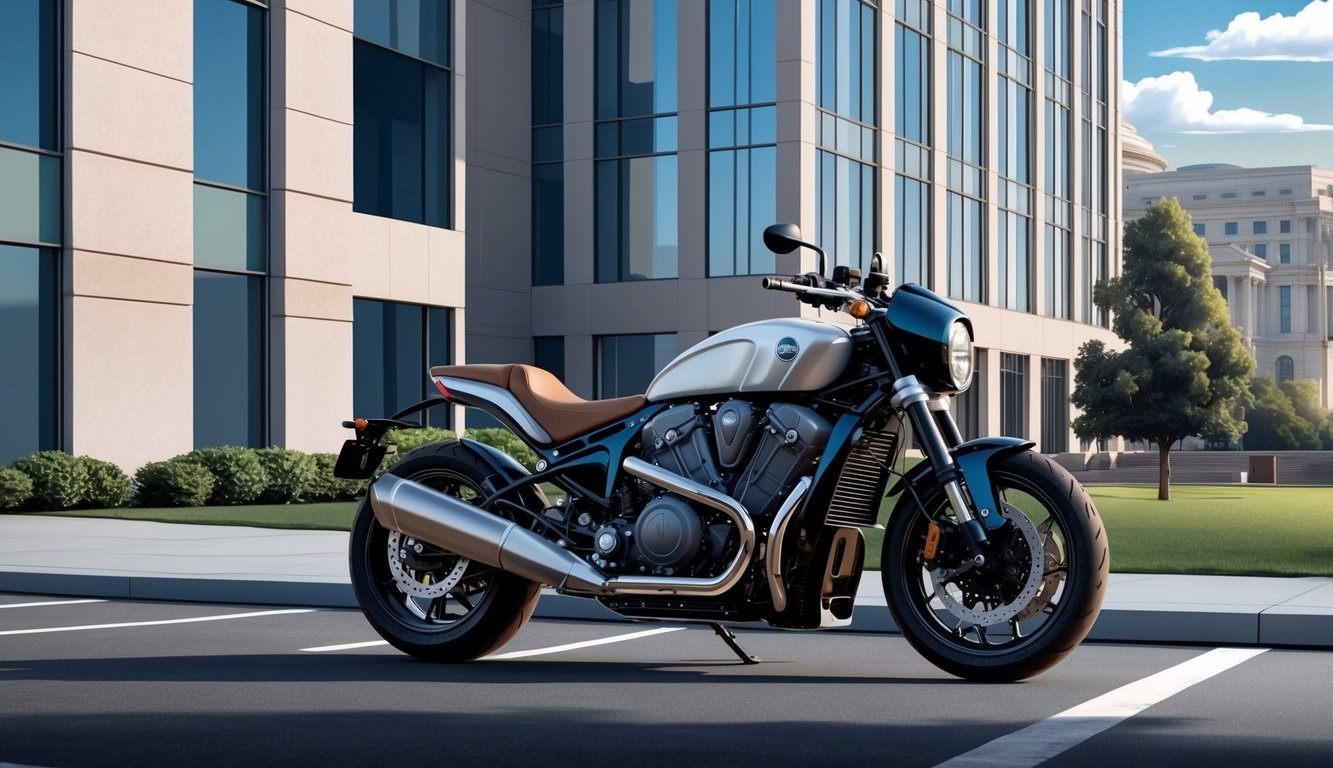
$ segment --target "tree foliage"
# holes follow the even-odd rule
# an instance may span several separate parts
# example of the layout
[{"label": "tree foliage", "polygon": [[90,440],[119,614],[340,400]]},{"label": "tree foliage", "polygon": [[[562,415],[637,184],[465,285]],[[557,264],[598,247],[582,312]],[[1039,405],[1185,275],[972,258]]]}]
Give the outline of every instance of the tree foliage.
[{"label": "tree foliage", "polygon": [[1229,320],[1226,303],[1211,281],[1211,259],[1204,241],[1193,233],[1190,217],[1173,197],[1150,206],[1142,217],[1125,225],[1123,274],[1095,287],[1094,303],[1113,312],[1113,331],[1129,346],[1118,352],[1095,340],[1083,344],[1075,361],[1076,377],[1072,401],[1082,412],[1072,426],[1081,439],[1121,437],[1156,442],[1160,453],[1159,499],[1169,499],[1169,450],[1182,439],[1195,434],[1218,439],[1236,439],[1245,427],[1233,414],[1255,364]]},{"label": "tree foliage", "polygon": [[1333,448],[1333,443],[1325,440],[1329,432],[1329,412],[1319,405],[1317,382],[1310,380],[1297,380],[1284,382],[1279,386],[1270,374],[1252,378],[1245,401],[1247,429],[1244,447],[1255,450],[1316,450],[1322,448]]}]

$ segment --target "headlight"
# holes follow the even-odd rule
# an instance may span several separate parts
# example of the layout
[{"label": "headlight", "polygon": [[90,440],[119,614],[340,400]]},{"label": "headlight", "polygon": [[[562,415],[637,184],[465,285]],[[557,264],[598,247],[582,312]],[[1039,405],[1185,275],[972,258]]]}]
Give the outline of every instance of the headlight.
[{"label": "headlight", "polygon": [[973,373],[973,343],[971,334],[967,327],[961,322],[956,321],[951,328],[947,350],[947,357],[950,373],[954,384],[958,391],[966,390],[970,384]]}]

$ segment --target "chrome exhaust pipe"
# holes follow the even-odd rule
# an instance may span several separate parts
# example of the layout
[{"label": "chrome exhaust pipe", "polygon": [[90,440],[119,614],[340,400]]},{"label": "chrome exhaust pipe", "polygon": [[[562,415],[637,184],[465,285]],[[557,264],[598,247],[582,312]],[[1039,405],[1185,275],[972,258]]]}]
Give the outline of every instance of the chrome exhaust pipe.
[{"label": "chrome exhaust pipe", "polygon": [[410,480],[387,474],[370,486],[369,500],[380,525],[447,549],[463,557],[490,565],[540,583],[554,585],[558,591],[606,596],[623,595],[682,594],[707,597],[724,594],[740,580],[754,552],[756,536],[752,521],[742,504],[713,489],[636,458],[628,458],[622,466],[630,474],[727,514],[741,535],[737,554],[719,576],[711,577],[608,576],[577,555],[508,519],[500,518],[473,505]]}]

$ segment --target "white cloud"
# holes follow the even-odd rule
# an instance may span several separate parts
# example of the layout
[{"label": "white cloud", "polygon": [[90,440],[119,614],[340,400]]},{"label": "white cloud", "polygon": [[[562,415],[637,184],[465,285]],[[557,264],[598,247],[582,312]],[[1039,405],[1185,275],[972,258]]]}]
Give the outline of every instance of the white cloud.
[{"label": "white cloud", "polygon": [[1210,61],[1223,60],[1302,61],[1320,62],[1333,61],[1333,0],[1313,0],[1293,16],[1276,13],[1265,18],[1252,11],[1239,14],[1230,22],[1225,30],[1212,30],[1206,33],[1206,44],[1179,47],[1153,52],[1151,56],[1174,56]]},{"label": "white cloud", "polygon": [[1177,71],[1160,77],[1146,77],[1136,83],[1124,81],[1122,85],[1122,112],[1142,132],[1165,132],[1199,134],[1281,133],[1333,130],[1333,125],[1307,123],[1298,115],[1284,113],[1274,114],[1248,108],[1211,111],[1214,98],[1210,91],[1201,90],[1192,72]]}]

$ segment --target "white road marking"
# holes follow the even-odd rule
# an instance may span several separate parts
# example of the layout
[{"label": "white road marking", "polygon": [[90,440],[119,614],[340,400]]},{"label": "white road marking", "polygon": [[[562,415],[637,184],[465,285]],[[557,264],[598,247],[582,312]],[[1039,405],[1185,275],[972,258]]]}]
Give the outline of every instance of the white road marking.
[{"label": "white road marking", "polygon": [[[73,600],[49,601],[11,604],[0,604],[0,609],[11,608],[24,608],[81,604],[98,603],[105,602],[105,600],[99,599],[77,599]],[[0,768],[3,768],[3,764],[0,764]]]},{"label": "white road marking", "polygon": [[387,641],[375,641],[361,642],[300,649],[301,652],[309,652],[314,653],[343,651],[384,645],[388,645]]},{"label": "white road marking", "polygon": [[254,618],[270,616],[298,614],[314,612],[316,609],[284,609],[278,610],[177,619],[75,626],[0,631],[0,636],[22,635],[125,628],[157,626],[217,621],[244,618]]},{"label": "white road marking", "polygon": [[1218,648],[1160,672],[1117,689],[939,764],[936,768],[958,768],[980,766],[1003,766],[1010,768],[1034,766],[1059,754],[1176,694],[1265,652],[1266,648]]},{"label": "white road marking", "polygon": [[[505,660],[557,653],[608,644],[627,641],[660,634],[682,630],[685,627],[668,627],[642,631],[549,647],[504,653],[485,657],[486,660]],[[300,649],[304,652],[332,652],[388,645],[386,641],[380,640]]]},{"label": "white road marking", "polygon": [[686,627],[664,627],[597,639],[572,643],[556,646],[505,653],[485,657],[486,660],[503,660],[523,658],[534,656],[557,653],[626,641],[682,630]]}]

